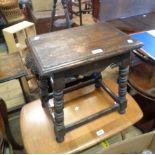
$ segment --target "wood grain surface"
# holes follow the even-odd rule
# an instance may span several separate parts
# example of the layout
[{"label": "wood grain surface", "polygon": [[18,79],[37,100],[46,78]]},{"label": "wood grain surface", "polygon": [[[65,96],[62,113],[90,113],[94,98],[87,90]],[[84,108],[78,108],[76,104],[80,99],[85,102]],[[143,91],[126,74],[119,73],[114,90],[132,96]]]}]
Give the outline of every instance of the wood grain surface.
[{"label": "wood grain surface", "polygon": [[[20,115],[20,123],[22,136],[25,149],[28,153],[76,153],[92,146],[100,142],[104,139],[110,137],[115,134],[119,132],[132,125],[142,118],[143,114],[139,107],[133,98],[127,93],[128,105],[125,114],[121,115],[117,112],[112,113],[102,117],[94,121],[75,129],[71,131],[66,134],[64,142],[60,143],[56,142],[54,133],[53,124],[50,117],[46,112],[41,106],[41,101],[37,100],[26,105],[23,108]],[[96,90],[93,85],[87,87],[76,90],[65,95],[65,106],[64,110],[65,116],[65,124],[75,121],[108,107],[108,106],[112,105],[114,101],[102,90]],[[112,90],[114,90],[117,94],[117,84],[111,81],[104,80]],[[97,136],[97,131],[101,131],[102,130],[105,132],[99,136]]]},{"label": "wood grain surface", "polygon": [[0,83],[4,82],[18,78],[22,77],[23,76],[27,75],[27,72],[22,62],[22,60],[19,53],[12,53],[14,54],[5,55],[0,57]]},{"label": "wood grain surface", "polygon": [[145,60],[146,61],[139,61],[141,62],[137,65],[130,67],[129,78],[129,80],[128,80],[131,87],[138,91],[138,92],[144,96],[153,99],[151,100],[155,100],[155,64]]},{"label": "wood grain surface", "polygon": [[145,31],[149,30],[154,29],[155,25],[155,8],[155,1],[153,0],[125,0],[127,1],[121,0],[108,0],[96,1],[94,0],[94,14],[93,14],[96,19],[102,22],[108,22],[108,23],[124,32],[129,33],[133,33],[141,31]]},{"label": "wood grain surface", "polygon": [[79,66],[92,63],[97,61],[106,59],[127,53],[132,50],[140,48],[143,45],[139,41],[132,39],[131,43],[128,43],[128,40],[131,40],[130,36],[122,32],[106,23],[102,24],[96,24],[74,28],[46,34],[41,35],[34,37],[28,39],[28,46],[29,46],[36,65],[38,69],[40,75],[45,75],[45,73],[62,71]]},{"label": "wood grain surface", "polygon": [[146,14],[154,11],[155,9],[155,1],[153,0],[124,0],[104,0],[100,1],[100,19],[105,21],[110,20],[121,18],[125,18],[138,15]]}]

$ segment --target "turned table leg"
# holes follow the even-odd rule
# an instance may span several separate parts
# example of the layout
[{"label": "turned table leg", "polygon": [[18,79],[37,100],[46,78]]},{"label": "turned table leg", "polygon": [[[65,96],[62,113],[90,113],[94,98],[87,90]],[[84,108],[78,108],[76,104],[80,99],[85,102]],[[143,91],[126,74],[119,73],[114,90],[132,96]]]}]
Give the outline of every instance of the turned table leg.
[{"label": "turned table leg", "polygon": [[46,103],[47,104],[49,100],[48,91],[48,82],[46,77],[39,77],[39,82],[40,94],[43,108],[44,107],[46,107]]},{"label": "turned table leg", "polygon": [[53,92],[54,108],[54,128],[57,142],[61,142],[64,141],[65,130],[64,121],[64,110],[63,112],[64,106],[64,102],[63,98],[64,94],[63,95],[63,90],[65,87],[65,81],[63,75],[61,78],[61,75],[57,75],[59,76],[53,76]]},{"label": "turned table leg", "polygon": [[63,101],[63,91],[55,91],[53,92],[54,102],[54,109],[55,123],[54,121],[55,129],[56,139],[59,143],[60,142],[64,141],[65,128],[64,127],[64,114],[63,110],[64,106]]},{"label": "turned table leg", "polygon": [[123,65],[123,64],[119,66],[119,89],[118,93],[119,97],[119,111],[121,114],[125,113],[125,110],[127,106],[127,101],[126,97],[127,89],[127,81],[129,69],[129,66]]}]

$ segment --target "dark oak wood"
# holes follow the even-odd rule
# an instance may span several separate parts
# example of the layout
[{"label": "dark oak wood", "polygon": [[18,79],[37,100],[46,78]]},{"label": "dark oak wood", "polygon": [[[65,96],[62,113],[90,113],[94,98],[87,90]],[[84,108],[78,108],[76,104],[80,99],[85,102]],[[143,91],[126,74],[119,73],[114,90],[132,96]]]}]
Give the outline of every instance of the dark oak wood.
[{"label": "dark oak wood", "polygon": [[139,93],[138,93],[134,95],[133,96],[133,97],[136,101],[140,107],[143,112],[143,118],[135,124],[136,126],[137,127],[145,133],[148,132],[153,131],[155,128],[155,100],[151,100],[150,98],[146,97],[143,95]]},{"label": "dark oak wood", "polygon": [[[127,53],[132,50],[138,48],[143,45],[137,41],[132,39],[133,43],[129,44],[128,42],[131,38],[127,35],[118,30],[106,23],[104,24],[94,24],[94,25],[75,28],[68,30],[63,30],[60,32],[54,32],[47,34],[42,35],[35,37],[29,38],[27,43],[30,48],[32,52],[32,55],[39,70],[39,74],[44,76],[54,72],[58,72],[77,67],[83,64],[88,64],[105,59],[111,56],[115,56]],[[97,49],[101,49],[104,51],[98,54],[93,54],[92,51]],[[71,72],[68,73],[71,74]]]},{"label": "dark oak wood", "polygon": [[[31,6],[26,7],[28,8],[28,11],[31,19],[35,24],[36,30],[38,35],[39,34],[48,33],[50,28],[51,15],[51,11],[37,11],[37,12],[32,10],[30,7]],[[58,9],[57,7],[57,11],[56,14],[55,19],[63,19],[64,17],[64,15],[60,7],[60,5]]]},{"label": "dark oak wood", "polygon": [[[41,95],[43,107],[47,106],[51,114],[51,116],[54,122],[54,127],[57,141],[61,143],[64,139],[65,133],[70,130],[85,124],[106,114],[115,110],[118,110],[121,114],[125,113],[125,110],[127,106],[126,94],[127,88],[127,80],[128,68],[130,57],[130,52],[141,47],[142,43],[132,39],[127,35],[106,23],[102,24],[94,24],[94,25],[75,28],[68,30],[64,30],[60,32],[55,32],[30,38],[28,41],[28,45],[31,49],[32,55],[40,77],[40,83]],[[115,105],[97,113],[89,116],[88,117],[73,123],[68,126],[64,125],[64,110],[63,92],[65,89],[65,80],[69,78],[73,77],[77,75],[93,75],[92,77],[95,81],[97,90],[101,85],[106,91],[108,88],[100,83],[101,77],[100,72],[112,63],[116,63],[119,67],[119,78],[118,95],[114,94],[110,91],[108,91],[109,94],[115,96],[113,98],[116,103],[117,101],[117,106]],[[51,83],[53,91],[54,104],[53,113],[51,108],[48,103],[49,98],[47,81],[50,78]]]},{"label": "dark oak wood", "polygon": [[125,0],[127,1],[121,0],[101,0],[103,1],[96,0],[98,1],[94,2],[94,17],[96,18],[100,21],[105,22],[105,21],[116,27],[121,30],[125,32],[130,33],[147,30],[153,29],[155,26],[155,1],[153,0]]},{"label": "dark oak wood", "polygon": [[103,0],[101,1],[100,2],[100,14],[99,16],[100,20],[104,20],[104,21],[116,19],[121,18],[127,18],[132,16],[146,14],[154,11],[155,9],[155,1],[153,0],[125,0],[127,1],[121,0]]},{"label": "dark oak wood", "polygon": [[[155,126],[155,85],[155,63],[146,53],[145,54],[141,48],[140,50],[136,51],[136,53],[133,53],[130,68],[129,74],[128,83],[130,87],[130,90],[134,89],[135,93],[133,95],[134,98],[138,103],[142,110],[144,114],[144,117],[135,125],[145,132],[148,132],[152,130],[154,130]],[[137,53],[138,51],[138,54],[135,54]]]},{"label": "dark oak wood", "polygon": [[122,19],[116,19],[108,21],[108,23],[109,23],[114,26],[123,31],[129,33],[134,33],[142,31],[147,31],[155,28],[155,21],[154,23],[155,17],[155,13],[149,13],[147,14],[143,14],[130,17]]},{"label": "dark oak wood", "polygon": [[134,66],[131,66],[130,69],[129,78],[129,82],[130,86],[137,90],[140,93],[146,97],[151,99],[154,100],[155,100],[155,64],[151,63],[152,62],[142,60],[140,63]]}]

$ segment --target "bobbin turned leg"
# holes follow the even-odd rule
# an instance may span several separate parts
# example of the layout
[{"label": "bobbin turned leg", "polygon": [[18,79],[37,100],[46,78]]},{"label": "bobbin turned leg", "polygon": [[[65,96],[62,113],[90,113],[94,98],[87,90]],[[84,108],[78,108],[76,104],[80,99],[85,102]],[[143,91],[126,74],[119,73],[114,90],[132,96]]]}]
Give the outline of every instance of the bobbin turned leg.
[{"label": "bobbin turned leg", "polygon": [[127,89],[127,79],[129,70],[129,66],[125,65],[123,65],[123,64],[119,66],[119,89],[118,93],[119,97],[119,113],[123,114],[124,112],[125,114],[125,110],[127,106],[127,101],[126,97]]},{"label": "bobbin turned leg", "polygon": [[64,75],[54,75],[53,78],[53,90],[54,106],[54,128],[57,142],[61,142],[64,141],[65,130],[64,121],[64,114],[63,110],[64,106],[63,95],[63,90],[65,85],[64,82],[65,82],[63,76]]},{"label": "bobbin turned leg", "polygon": [[46,77],[39,77],[39,82],[40,94],[42,103],[42,107],[45,107],[49,100],[48,91],[48,82]]}]

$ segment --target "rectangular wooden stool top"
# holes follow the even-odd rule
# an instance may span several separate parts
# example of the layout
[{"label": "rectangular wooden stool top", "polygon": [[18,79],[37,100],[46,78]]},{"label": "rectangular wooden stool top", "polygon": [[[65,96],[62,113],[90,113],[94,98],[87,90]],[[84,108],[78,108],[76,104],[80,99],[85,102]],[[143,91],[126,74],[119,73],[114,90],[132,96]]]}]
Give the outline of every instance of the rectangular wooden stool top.
[{"label": "rectangular wooden stool top", "polygon": [[91,63],[101,60],[107,59],[110,57],[114,57],[128,52],[134,49],[141,47],[142,43],[130,38],[128,35],[120,31],[106,23],[102,24],[97,24],[64,30],[58,32],[54,32],[46,34],[33,37],[28,40],[28,44],[30,48],[32,53],[40,75],[44,75],[50,73],[58,72],[70,69],[70,68],[74,68],[81,65],[85,65]]}]

